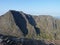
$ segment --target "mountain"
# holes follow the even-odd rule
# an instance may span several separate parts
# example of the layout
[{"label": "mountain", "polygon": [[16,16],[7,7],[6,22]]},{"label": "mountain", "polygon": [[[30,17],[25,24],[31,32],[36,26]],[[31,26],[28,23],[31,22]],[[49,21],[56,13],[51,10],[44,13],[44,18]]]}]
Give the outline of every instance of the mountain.
[{"label": "mountain", "polygon": [[55,18],[60,19],[60,16],[56,16]]},{"label": "mountain", "polygon": [[0,17],[0,34],[6,35],[15,36],[19,38],[32,38],[33,40],[33,38],[38,40],[41,39],[55,40],[56,40],[60,39],[60,20],[48,15],[49,16],[45,15],[35,16],[28,14],[25,13],[21,11],[19,12],[20,11],[10,10],[8,12],[1,16]]}]

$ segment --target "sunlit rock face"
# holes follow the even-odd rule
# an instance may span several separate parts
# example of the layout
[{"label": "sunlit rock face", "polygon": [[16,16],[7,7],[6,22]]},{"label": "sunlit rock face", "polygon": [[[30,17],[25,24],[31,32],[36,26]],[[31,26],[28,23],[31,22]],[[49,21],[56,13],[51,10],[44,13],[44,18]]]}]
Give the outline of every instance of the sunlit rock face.
[{"label": "sunlit rock face", "polygon": [[21,11],[19,12],[20,11],[10,10],[8,12],[1,16],[0,17],[0,34],[7,35],[15,36],[19,38],[28,38],[40,40],[41,39],[53,40],[57,40],[60,39],[60,20],[48,15],[49,16],[45,15],[35,16],[28,14],[25,13]]}]

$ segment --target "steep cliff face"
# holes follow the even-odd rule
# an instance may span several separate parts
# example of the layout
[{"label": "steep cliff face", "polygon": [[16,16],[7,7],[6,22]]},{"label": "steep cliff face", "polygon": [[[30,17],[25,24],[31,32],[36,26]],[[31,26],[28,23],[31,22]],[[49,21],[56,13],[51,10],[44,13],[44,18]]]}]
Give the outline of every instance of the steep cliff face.
[{"label": "steep cliff face", "polygon": [[43,39],[60,39],[60,29],[59,31],[60,27],[60,20],[58,19],[56,19],[51,16],[43,16],[45,15],[37,16],[33,16],[29,14],[26,14],[20,11],[21,12],[17,11],[11,10],[9,11],[3,15],[1,16],[0,17],[0,34],[8,35],[15,36],[19,38],[25,37],[28,38]]},{"label": "steep cliff face", "polygon": [[21,31],[17,25],[16,24],[13,17],[12,13],[10,11],[0,17],[0,34],[9,35],[15,36],[22,37],[23,35]]}]

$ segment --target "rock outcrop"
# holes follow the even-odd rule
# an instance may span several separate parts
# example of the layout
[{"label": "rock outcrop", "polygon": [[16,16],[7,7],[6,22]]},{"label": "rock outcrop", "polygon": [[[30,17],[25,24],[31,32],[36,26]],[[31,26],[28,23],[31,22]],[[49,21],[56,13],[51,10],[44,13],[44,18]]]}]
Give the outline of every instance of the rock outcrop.
[{"label": "rock outcrop", "polygon": [[20,12],[18,11],[11,10],[9,11],[3,15],[1,16],[0,17],[0,34],[7,35],[15,36],[19,38],[25,38],[38,39],[36,40],[43,39],[52,40],[56,40],[60,39],[60,20],[55,18],[54,17],[45,15],[35,16],[28,14],[25,13],[21,11]]}]

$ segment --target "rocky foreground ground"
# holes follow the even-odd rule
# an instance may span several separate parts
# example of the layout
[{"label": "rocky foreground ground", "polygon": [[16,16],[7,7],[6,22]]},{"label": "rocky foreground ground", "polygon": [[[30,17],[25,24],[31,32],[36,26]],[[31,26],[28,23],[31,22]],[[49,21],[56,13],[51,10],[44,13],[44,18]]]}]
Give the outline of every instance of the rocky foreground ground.
[{"label": "rocky foreground ground", "polygon": [[60,45],[60,40],[38,40],[34,39],[22,38],[18,39],[17,37],[9,36],[4,35],[0,35],[0,45]]},{"label": "rocky foreground ground", "polygon": [[38,40],[24,40],[24,42],[13,42],[15,41],[7,42],[9,41],[5,42],[6,41],[0,42],[0,45],[60,45],[60,42],[54,42],[56,43],[49,42],[45,43],[44,41]]}]

